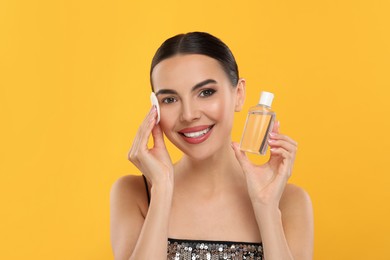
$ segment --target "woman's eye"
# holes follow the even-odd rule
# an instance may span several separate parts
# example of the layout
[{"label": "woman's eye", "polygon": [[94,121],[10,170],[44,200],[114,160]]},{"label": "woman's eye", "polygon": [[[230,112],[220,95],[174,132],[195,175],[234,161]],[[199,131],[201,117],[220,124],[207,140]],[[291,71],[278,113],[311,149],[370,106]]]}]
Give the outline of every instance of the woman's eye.
[{"label": "woman's eye", "polygon": [[206,89],[201,91],[199,96],[203,97],[207,97],[213,95],[216,91],[212,89]]},{"label": "woman's eye", "polygon": [[162,104],[163,103],[167,104],[176,102],[176,99],[172,97],[167,97],[169,98],[165,98],[162,100]]}]

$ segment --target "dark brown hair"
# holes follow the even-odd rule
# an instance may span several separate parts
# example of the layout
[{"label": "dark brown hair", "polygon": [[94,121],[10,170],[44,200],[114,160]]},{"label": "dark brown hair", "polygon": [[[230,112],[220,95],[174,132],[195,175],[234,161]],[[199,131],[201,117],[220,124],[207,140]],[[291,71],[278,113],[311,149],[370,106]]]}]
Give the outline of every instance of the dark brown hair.
[{"label": "dark brown hair", "polygon": [[228,46],[219,39],[209,33],[201,32],[191,32],[184,34],[179,34],[168,39],[159,47],[152,60],[150,72],[150,79],[153,90],[152,73],[154,68],[157,64],[166,59],[179,54],[199,54],[208,56],[217,60],[218,61],[229,78],[233,86],[237,85],[239,78],[238,66],[232,53]]}]

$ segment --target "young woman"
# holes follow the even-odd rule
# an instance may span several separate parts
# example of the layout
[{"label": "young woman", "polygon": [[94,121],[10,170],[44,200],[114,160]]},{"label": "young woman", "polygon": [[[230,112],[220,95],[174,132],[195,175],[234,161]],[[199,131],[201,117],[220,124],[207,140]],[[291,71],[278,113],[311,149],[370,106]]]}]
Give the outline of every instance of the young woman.
[{"label": "young woman", "polygon": [[[157,96],[161,112],[161,121],[157,124],[157,111],[154,105],[139,128],[129,154],[129,159],[141,171],[142,176],[125,176],[116,181],[111,190],[111,240],[115,259],[155,260],[162,259],[230,259],[305,260],[312,259],[313,247],[313,222],[311,200],[304,190],[287,182],[291,174],[298,144],[289,137],[279,132],[279,121],[275,125],[269,137],[270,159],[263,165],[254,165],[231,139],[234,112],[241,110],[245,99],[245,80],[239,77],[236,61],[228,47],[217,38],[207,33],[193,32],[172,37],[164,42],[153,58],[150,75],[152,88]],[[173,165],[164,143],[163,134],[184,153],[182,158]],[[147,142],[151,134],[154,141],[153,147],[147,148]]]}]

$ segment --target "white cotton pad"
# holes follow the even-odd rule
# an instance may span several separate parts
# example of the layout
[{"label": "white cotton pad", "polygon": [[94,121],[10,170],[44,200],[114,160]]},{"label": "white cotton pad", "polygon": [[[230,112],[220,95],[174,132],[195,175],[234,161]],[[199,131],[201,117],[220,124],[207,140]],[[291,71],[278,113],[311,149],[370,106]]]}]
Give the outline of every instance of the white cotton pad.
[{"label": "white cotton pad", "polygon": [[152,92],[150,96],[150,98],[152,105],[156,106],[157,112],[157,120],[156,124],[158,124],[160,120],[160,110],[158,100],[154,92]]}]

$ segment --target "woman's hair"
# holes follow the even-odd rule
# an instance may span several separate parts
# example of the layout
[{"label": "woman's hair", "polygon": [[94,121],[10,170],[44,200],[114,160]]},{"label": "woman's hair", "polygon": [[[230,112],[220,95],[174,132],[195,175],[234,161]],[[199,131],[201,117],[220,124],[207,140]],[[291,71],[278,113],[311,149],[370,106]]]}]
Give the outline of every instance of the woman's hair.
[{"label": "woman's hair", "polygon": [[164,60],[179,54],[201,54],[215,59],[218,61],[229,78],[233,86],[237,85],[239,78],[238,66],[232,53],[228,46],[219,39],[212,35],[204,32],[192,32],[184,34],[179,34],[168,39],[159,47],[152,60],[150,72],[150,79],[153,90],[152,74],[154,67],[159,63]]}]

